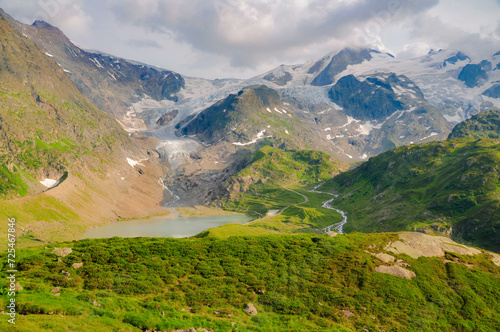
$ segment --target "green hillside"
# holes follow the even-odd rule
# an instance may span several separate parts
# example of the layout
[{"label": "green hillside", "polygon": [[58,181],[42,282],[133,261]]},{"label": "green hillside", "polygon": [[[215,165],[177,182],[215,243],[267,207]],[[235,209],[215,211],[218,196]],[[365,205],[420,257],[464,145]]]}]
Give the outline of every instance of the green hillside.
[{"label": "green hillside", "polygon": [[[341,220],[340,216],[337,212],[321,207],[323,201],[332,197],[327,194],[311,193],[312,185],[331,178],[342,170],[347,168],[345,163],[339,161],[323,152],[311,150],[283,150],[266,146],[253,153],[247,166],[233,176],[225,183],[228,193],[221,203],[224,209],[248,214],[258,218],[264,217],[269,211],[274,210],[277,215],[253,223],[251,227],[259,227],[279,232],[305,232],[316,231]],[[232,233],[228,226],[223,226],[218,233],[224,233],[225,230]],[[252,234],[245,231],[243,234]],[[207,233],[213,234],[212,230]]]},{"label": "green hillside", "polygon": [[500,138],[500,111],[486,111],[478,114],[463,122],[458,124],[449,135],[449,138],[455,138],[459,137],[464,138],[473,138],[477,139],[494,138]]},{"label": "green hillside", "polygon": [[[493,326],[500,326],[500,267],[492,262],[490,254],[484,253],[472,256],[447,252],[444,257],[422,257],[415,259],[405,254],[390,253],[397,263],[385,263],[373,256],[398,238],[397,234],[352,234],[347,236],[281,235],[254,237],[232,237],[224,240],[210,239],[155,239],[143,238],[129,239],[85,240],[26,249],[19,252],[17,280],[23,288],[16,296],[18,313],[15,331],[171,331],[175,329],[202,328],[218,331],[491,331]],[[408,272],[410,279],[375,271],[382,265]],[[65,257],[58,257],[52,249],[69,247],[73,251]],[[250,315],[244,312],[250,302],[256,307],[257,315]],[[0,330],[13,331],[5,318],[0,321]],[[3,290],[0,300],[4,308],[8,297]],[[4,291],[6,279],[1,277],[0,285]],[[7,261],[4,254],[0,261]]]},{"label": "green hillside", "polygon": [[499,194],[500,182],[500,139],[488,139],[480,140],[455,138],[445,141],[406,146],[389,151],[371,159],[357,168],[334,178],[321,187],[321,190],[328,190],[341,194],[333,205],[347,212],[350,219],[345,226],[345,231],[378,232],[423,229],[451,234],[454,239],[495,251],[500,253],[500,198]]},{"label": "green hillside", "polygon": [[17,197],[39,192],[45,189],[38,181],[48,178],[59,179],[68,171],[87,169],[101,171],[109,166],[125,147],[130,149],[132,144],[126,134],[112,117],[99,110],[85,99],[54,60],[16,30],[2,17],[0,18],[0,96],[0,197],[7,198]]}]

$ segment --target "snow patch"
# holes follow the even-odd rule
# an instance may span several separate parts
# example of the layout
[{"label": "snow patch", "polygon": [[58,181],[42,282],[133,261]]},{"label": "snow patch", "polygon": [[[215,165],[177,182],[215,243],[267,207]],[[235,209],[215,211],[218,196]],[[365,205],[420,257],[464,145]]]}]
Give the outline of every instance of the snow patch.
[{"label": "snow patch", "polygon": [[345,124],[339,127],[342,128],[343,128],[347,126],[353,122],[358,122],[360,121],[353,118],[354,117],[347,116],[347,121],[349,121]]},{"label": "snow patch", "polygon": [[108,75],[115,81],[117,81],[117,80],[113,73],[112,73],[108,71],[107,70]]},{"label": "snow patch", "polygon": [[93,62],[98,68],[100,68],[104,69],[104,68],[99,62],[96,58],[89,58],[89,60]]},{"label": "snow patch", "polygon": [[336,110],[341,110],[339,111],[344,110],[344,108],[340,106],[335,103],[332,103]]},{"label": "snow patch", "polygon": [[[234,142],[232,143],[233,145],[242,146],[250,145],[255,143],[259,140],[265,137],[264,134],[266,130],[265,128],[264,130],[263,130],[257,134],[257,137],[251,141],[247,142],[248,143]],[[268,136],[266,137],[270,137],[272,136]]]},{"label": "snow patch", "polygon": [[366,158],[367,160],[368,156],[365,152],[361,157],[361,159],[365,160]]},{"label": "snow patch", "polygon": [[275,111],[280,114],[284,114],[276,108],[274,108]]},{"label": "snow patch", "polygon": [[142,159],[138,161],[132,160],[134,159],[127,158],[126,157],[127,161],[131,167],[135,167],[137,165],[144,166],[146,166],[140,163],[143,161],[148,159],[146,158],[147,159]]},{"label": "snow patch", "polygon": [[285,133],[288,134],[289,134],[288,130],[285,130]]},{"label": "snow patch", "polygon": [[465,118],[458,113],[460,112],[458,112],[453,116],[447,115],[443,115],[443,116],[446,120],[447,121],[451,123],[456,124],[461,122],[465,120]]},{"label": "snow patch", "polygon": [[45,53],[46,55],[50,57],[53,57],[53,55],[46,52]]},{"label": "snow patch", "polygon": [[40,181],[41,184],[50,189],[57,185],[60,182],[57,180],[47,178],[42,181]]},{"label": "snow patch", "polygon": [[372,130],[375,129],[380,129],[381,127],[381,125],[374,125],[370,122],[369,121],[362,124],[361,123],[358,129],[356,129],[360,134],[361,135],[369,135]]},{"label": "snow patch", "polygon": [[397,85],[392,87],[395,93],[399,96],[405,95],[409,95],[413,97],[416,97],[415,91],[411,90],[412,89],[407,89]]},{"label": "snow patch", "polygon": [[271,112],[270,108],[265,109],[270,113],[272,113],[272,110]]},{"label": "snow patch", "polygon": [[420,141],[422,141],[426,139],[431,138],[431,137],[439,135],[439,133],[434,132],[433,131],[430,135],[420,139]]},{"label": "snow patch", "polygon": [[327,128],[325,128],[324,131],[331,131],[331,128],[329,127]]}]

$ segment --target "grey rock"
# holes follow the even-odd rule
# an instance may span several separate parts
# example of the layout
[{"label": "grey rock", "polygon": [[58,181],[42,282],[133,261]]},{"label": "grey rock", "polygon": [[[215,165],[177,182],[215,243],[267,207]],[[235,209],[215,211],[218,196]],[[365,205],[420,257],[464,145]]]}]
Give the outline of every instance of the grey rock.
[{"label": "grey rock", "polygon": [[252,303],[247,303],[245,307],[245,312],[249,315],[253,316],[258,314],[258,312],[256,308]]},{"label": "grey rock", "polygon": [[72,249],[70,248],[54,248],[52,251],[52,253],[56,254],[58,256],[63,257],[67,256],[72,253]]},{"label": "grey rock", "polygon": [[81,268],[83,265],[83,263],[73,263],[72,267],[75,269]]}]

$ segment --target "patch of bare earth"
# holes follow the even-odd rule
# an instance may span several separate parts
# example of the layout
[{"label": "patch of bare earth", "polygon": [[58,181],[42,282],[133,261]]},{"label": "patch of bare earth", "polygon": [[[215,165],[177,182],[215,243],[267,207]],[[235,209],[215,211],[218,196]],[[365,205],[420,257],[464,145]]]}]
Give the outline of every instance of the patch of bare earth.
[{"label": "patch of bare earth", "polygon": [[444,257],[446,252],[450,252],[462,255],[476,255],[482,253],[482,251],[474,248],[459,244],[446,237],[440,236],[432,236],[416,232],[411,232],[407,233],[403,233],[399,234],[400,241],[391,242],[386,246],[385,250],[393,252],[396,254],[405,254],[417,260],[420,257]]},{"label": "patch of bare earth", "polygon": [[[397,254],[405,254],[415,259],[422,257],[439,257],[444,258],[445,252],[449,252],[461,255],[477,255],[485,252],[478,249],[459,244],[446,237],[440,236],[433,236],[415,232],[400,233],[398,241],[388,243],[384,250]],[[396,260],[394,256],[381,252],[376,253],[365,251],[385,264],[396,264],[392,265],[381,265],[376,267],[374,271],[410,279],[416,276],[415,272],[405,269],[410,265],[401,260]],[[492,262],[500,267],[500,255],[492,253],[488,253],[491,257]],[[472,269],[473,266],[469,264],[463,264]],[[444,262],[451,262],[448,260],[444,259]]]}]

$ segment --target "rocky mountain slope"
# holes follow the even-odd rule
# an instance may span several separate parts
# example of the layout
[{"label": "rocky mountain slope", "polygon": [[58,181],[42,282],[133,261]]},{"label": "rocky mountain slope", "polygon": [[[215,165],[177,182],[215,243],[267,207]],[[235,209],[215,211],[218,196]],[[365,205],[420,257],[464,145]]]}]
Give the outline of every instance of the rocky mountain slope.
[{"label": "rocky mountain slope", "polygon": [[498,190],[500,175],[498,167],[500,146],[496,124],[500,115],[500,111],[484,112],[457,126],[448,140],[401,147],[372,158],[356,169],[339,175],[324,185],[322,190],[329,188],[340,195],[333,205],[349,213],[349,221],[345,227],[346,231],[378,232],[391,230],[422,230],[443,232],[455,239],[500,252],[500,241],[498,235],[500,231],[500,201],[498,195]]},{"label": "rocky mountain slope", "polygon": [[[282,101],[295,111],[295,116],[314,131],[317,141],[329,140],[328,145],[312,147],[335,155],[347,161],[360,161],[397,146],[446,138],[454,125],[481,111],[500,107],[498,92],[500,54],[474,59],[460,51],[432,51],[427,55],[416,59],[400,61],[389,54],[370,49],[347,49],[331,53],[320,59],[298,65],[283,65],[262,75],[246,80],[209,80],[182,76],[176,73],[93,51],[83,50],[72,43],[57,29],[40,21],[31,26],[16,23],[17,28],[53,56],[79,88],[93,103],[116,116],[128,131],[141,131],[162,140],[176,139],[174,132],[204,110],[249,86],[264,85],[278,93]],[[349,101],[359,90],[363,91],[363,102],[356,105]],[[368,117],[358,112],[364,108],[372,115]],[[220,137],[228,133],[221,128]],[[170,119],[166,122],[160,119],[165,116]]]},{"label": "rocky mountain slope", "polygon": [[[74,238],[91,226],[115,220],[120,216],[140,214],[157,209],[163,188],[156,182],[163,173],[151,139],[132,140],[113,117],[100,110],[84,98],[58,64],[42,50],[10,25],[8,21],[0,17],[0,179],[0,215],[5,219],[14,217],[19,220],[19,236],[25,235],[25,240],[51,241],[63,233],[69,238]],[[138,159],[149,160],[148,166],[143,160],[143,170],[139,173],[139,166],[134,167],[129,163]],[[4,235],[8,225],[1,224],[0,229]],[[123,203],[130,199],[136,200],[133,204]],[[143,186],[155,186],[147,190]]]},{"label": "rocky mountain slope", "polygon": [[185,125],[180,124],[179,134],[195,137],[205,144],[216,144],[223,140],[237,146],[250,146],[264,140],[282,148],[298,148],[326,150],[330,148],[329,143],[324,137],[316,135],[319,127],[313,128],[302,121],[295,115],[298,110],[287,103],[283,103],[278,93],[264,85],[246,87],[236,94],[232,94],[198,114],[195,118],[188,121]]},{"label": "rocky mountain slope", "polygon": [[98,107],[117,117],[126,128],[147,129],[141,119],[136,119],[133,114],[128,112],[130,106],[141,101],[146,104],[151,103],[157,106],[170,105],[178,100],[176,94],[185,84],[182,76],[173,72],[122,60],[113,56],[86,51],[76,46],[65,36],[61,30],[42,21],[36,21],[30,26],[13,22],[18,29],[46,51],[46,55],[55,59],[63,70],[72,80],[81,92],[86,95]]}]

